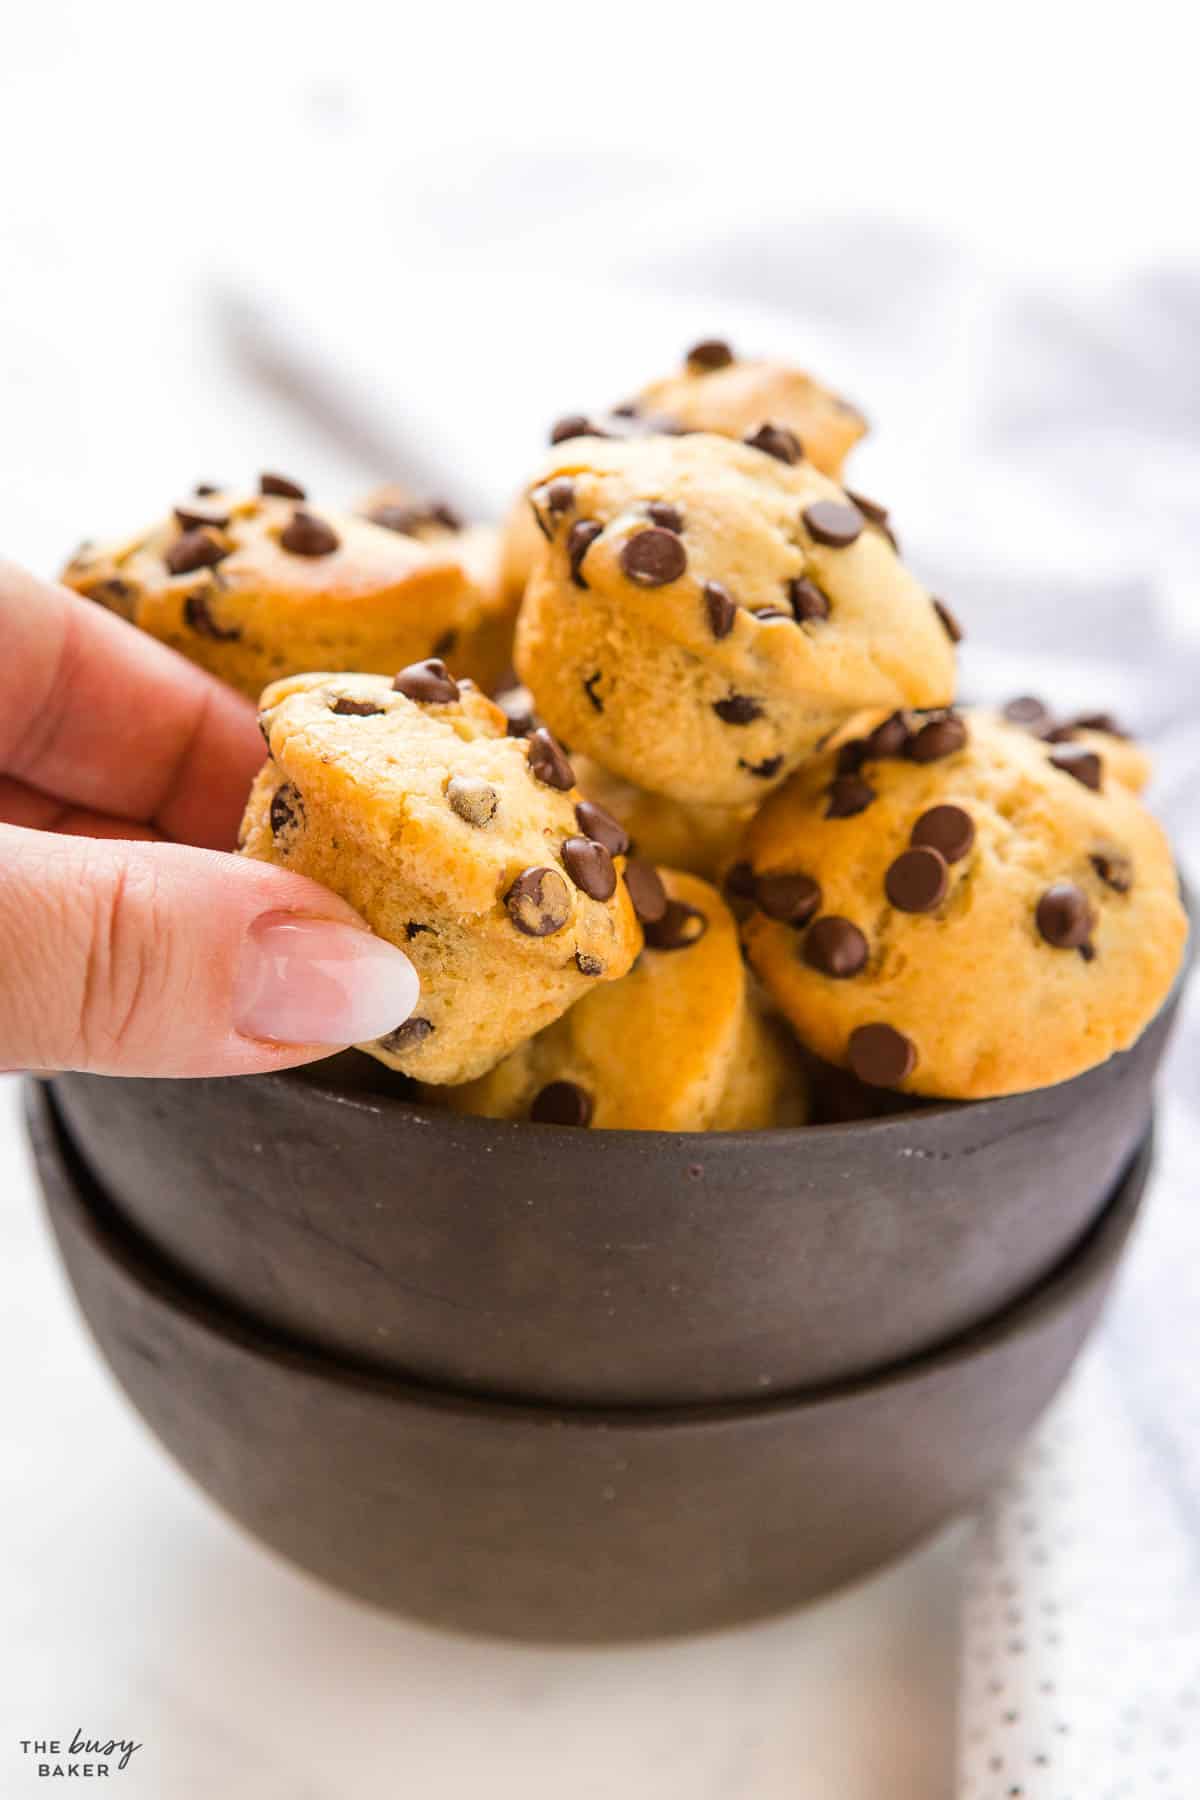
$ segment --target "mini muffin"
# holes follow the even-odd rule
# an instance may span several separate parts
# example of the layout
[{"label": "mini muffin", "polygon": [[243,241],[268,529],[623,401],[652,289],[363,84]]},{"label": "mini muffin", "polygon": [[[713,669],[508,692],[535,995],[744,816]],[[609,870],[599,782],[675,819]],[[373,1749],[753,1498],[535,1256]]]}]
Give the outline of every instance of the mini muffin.
[{"label": "mini muffin", "polygon": [[621,1130],[732,1130],[804,1123],[806,1112],[805,1085],[797,1052],[759,1008],[741,956],[734,921],[714,889],[691,875],[662,870],[662,917],[645,927],[645,947],[632,972],[621,981],[591,991],[562,1017],[515,1051],[481,1079],[443,1094],[454,1110],[490,1117]]},{"label": "mini muffin", "polygon": [[806,1046],[870,1084],[928,1096],[979,1100],[1065,1081],[1133,1044],[1163,1003],[1180,966],[1188,931],[1170,851],[1160,828],[1099,752],[1071,743],[1046,742],[993,714],[948,712],[923,718],[890,717],[800,770],[759,812],[745,838],[738,884],[755,902],[741,926],[750,961]]},{"label": "mini muffin", "polygon": [[501,676],[510,655],[511,613],[500,600],[496,541],[490,533],[442,528],[424,534],[400,531],[359,517],[310,507],[302,489],[282,476],[263,475],[258,496],[205,489],[177,506],[169,518],[120,544],[84,545],[62,573],[66,585],[110,608],[252,698],[278,677],[313,669],[388,672],[431,654],[449,659],[456,670],[488,687]]},{"label": "mini muffin", "polygon": [[242,851],[321,881],[353,906],[377,934],[402,947],[416,964],[422,993],[416,1014],[379,1043],[363,1046],[392,1067],[431,1083],[461,1082],[478,1076],[594,986],[625,975],[641,947],[641,935],[626,881],[623,833],[601,810],[582,801],[564,753],[545,730],[525,741],[507,736],[504,714],[469,682],[457,683],[436,658],[400,671],[393,681],[376,675],[320,673],[294,677],[271,686],[262,697],[261,720],[270,755],[251,792],[242,832]]},{"label": "mini muffin", "polygon": [[771,433],[751,446],[704,434],[619,441],[581,438],[562,443],[529,494],[544,537],[517,624],[516,669],[552,729],[579,750],[627,780],[686,805],[753,807],[857,710],[946,705],[954,691],[953,622],[899,561],[884,527],[798,454],[788,433]]}]

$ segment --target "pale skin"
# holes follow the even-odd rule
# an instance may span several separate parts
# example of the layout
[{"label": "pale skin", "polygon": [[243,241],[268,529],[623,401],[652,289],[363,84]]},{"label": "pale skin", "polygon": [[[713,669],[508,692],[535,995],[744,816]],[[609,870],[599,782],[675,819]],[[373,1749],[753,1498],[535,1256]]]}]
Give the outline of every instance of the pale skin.
[{"label": "pale skin", "polygon": [[391,1029],[409,1015],[418,995],[415,975],[404,953],[376,938],[341,899],[304,877],[232,854],[249,785],[266,755],[252,706],[235,692],[103,609],[0,560],[0,1069],[88,1069],[107,1074],[186,1076],[250,1073],[296,1065]]}]

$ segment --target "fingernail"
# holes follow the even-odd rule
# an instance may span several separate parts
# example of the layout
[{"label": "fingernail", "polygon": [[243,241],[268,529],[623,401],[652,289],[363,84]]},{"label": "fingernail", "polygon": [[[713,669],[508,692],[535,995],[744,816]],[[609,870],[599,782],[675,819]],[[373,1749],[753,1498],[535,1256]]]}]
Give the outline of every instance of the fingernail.
[{"label": "fingernail", "polygon": [[367,931],[332,921],[276,913],[263,915],[253,922],[245,938],[238,968],[234,1009],[236,1029],[246,1037],[288,1044],[348,1045],[373,1040],[386,1034],[410,1015],[419,997],[419,981],[411,961],[401,950]]}]

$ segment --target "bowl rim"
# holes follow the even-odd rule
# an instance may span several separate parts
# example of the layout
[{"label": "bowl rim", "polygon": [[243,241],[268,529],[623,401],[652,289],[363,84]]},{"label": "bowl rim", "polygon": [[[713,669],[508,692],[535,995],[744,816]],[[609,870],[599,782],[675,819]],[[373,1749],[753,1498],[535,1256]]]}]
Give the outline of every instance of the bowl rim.
[{"label": "bowl rim", "polygon": [[719,1430],[847,1404],[859,1398],[911,1384],[968,1363],[1049,1322],[1117,1263],[1142,1208],[1154,1153],[1154,1119],[1113,1187],[1102,1212],[1079,1243],[1045,1276],[999,1312],[943,1344],[867,1375],[751,1400],[685,1403],[659,1406],[570,1405],[476,1394],[385,1372],[317,1348],[214,1298],[160,1258],[116,1212],[61,1123],[49,1084],[36,1077],[25,1082],[24,1114],[51,1218],[65,1208],[92,1250],[129,1282],[206,1335],[234,1345],[244,1353],[323,1382],[435,1412],[521,1428],[647,1433]]}]

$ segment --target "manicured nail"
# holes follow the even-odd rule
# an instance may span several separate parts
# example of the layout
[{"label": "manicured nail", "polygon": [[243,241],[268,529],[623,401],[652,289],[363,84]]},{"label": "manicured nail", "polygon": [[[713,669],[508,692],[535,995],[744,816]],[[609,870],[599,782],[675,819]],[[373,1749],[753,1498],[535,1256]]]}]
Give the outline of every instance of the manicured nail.
[{"label": "manicured nail", "polygon": [[411,961],[401,950],[366,930],[331,921],[274,913],[255,919],[245,938],[238,969],[234,1008],[236,1029],[246,1037],[288,1044],[348,1045],[380,1038],[409,1017],[419,997],[419,981]]}]

